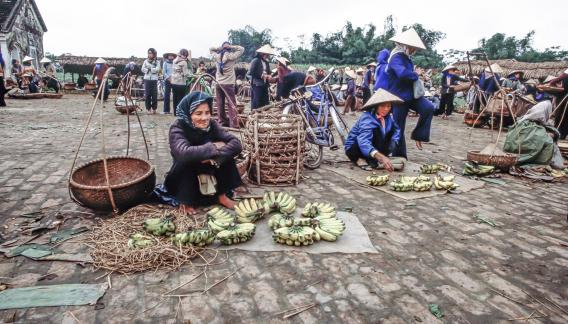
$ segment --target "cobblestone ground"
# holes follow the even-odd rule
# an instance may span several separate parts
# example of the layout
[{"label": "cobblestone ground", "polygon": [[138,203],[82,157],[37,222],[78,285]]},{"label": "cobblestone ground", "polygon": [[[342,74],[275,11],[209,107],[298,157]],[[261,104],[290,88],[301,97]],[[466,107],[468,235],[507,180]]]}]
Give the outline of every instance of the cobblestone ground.
[{"label": "cobblestone ground", "polygon": [[[409,203],[385,193],[362,187],[353,182],[320,169],[306,172],[307,179],[289,190],[297,196],[301,205],[311,199],[332,200],[339,208],[352,206],[380,254],[351,254],[259,253],[231,251],[227,262],[212,267],[208,275],[209,284],[218,280],[235,270],[241,268],[235,275],[212,289],[207,294],[181,298],[160,298],[163,293],[187,281],[201,270],[189,266],[172,273],[154,272],[128,276],[111,275],[112,285],[97,306],[55,307],[1,311],[0,319],[22,323],[74,323],[108,323],[136,322],[143,323],[265,323],[269,322],[320,323],[434,323],[510,323],[508,319],[531,315],[532,309],[500,296],[494,290],[501,291],[516,300],[540,309],[551,316],[530,321],[566,323],[568,315],[561,316],[532,301],[525,292],[543,301],[547,298],[568,310],[568,240],[567,236],[568,188],[567,183],[535,183],[504,175],[505,185],[486,184],[484,188],[463,194],[438,196]],[[9,107],[0,109],[0,212],[3,239],[17,238],[26,220],[22,215],[45,208],[42,216],[58,210],[67,220],[62,228],[93,224],[93,217],[69,201],[66,185],[68,173],[91,102],[89,96],[67,95],[63,100],[22,101],[8,100]],[[24,257],[0,258],[0,281],[15,287],[69,283],[94,283],[106,281],[105,272],[70,262],[33,261]],[[436,118],[431,142],[422,152],[410,147],[409,157],[418,163],[444,162],[460,168],[467,149],[481,149],[491,138],[490,130],[475,130],[471,135],[458,115],[446,122]],[[173,117],[143,115],[142,119],[150,145],[150,156],[157,169],[159,182],[170,163],[167,140],[168,126]],[[104,117],[109,150],[112,154],[123,154],[126,141],[126,120],[109,107]],[[100,134],[94,124],[79,155],[81,163],[93,158],[100,152]],[[285,320],[277,312],[307,303],[319,303],[316,307]],[[60,249],[71,253],[86,249],[73,239],[60,245]],[[439,321],[427,310],[430,303],[439,304],[446,316]],[[346,161],[340,152],[325,151],[326,163]],[[495,220],[497,227],[477,223],[473,217],[476,212]],[[143,154],[139,132],[132,126],[135,153]],[[202,280],[176,291],[182,294],[203,287]],[[46,241],[41,236],[35,242]]]}]

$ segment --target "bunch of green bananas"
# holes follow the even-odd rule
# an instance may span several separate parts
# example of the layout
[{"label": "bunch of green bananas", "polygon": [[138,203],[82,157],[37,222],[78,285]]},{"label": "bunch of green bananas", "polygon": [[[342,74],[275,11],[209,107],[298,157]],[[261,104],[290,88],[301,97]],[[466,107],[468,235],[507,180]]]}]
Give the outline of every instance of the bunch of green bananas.
[{"label": "bunch of green bananas", "polygon": [[284,192],[280,192],[277,194],[273,192],[268,192],[264,194],[264,199],[263,204],[266,214],[273,211],[277,211],[281,213],[290,214],[294,213],[296,206],[296,199],[289,194]]},{"label": "bunch of green bananas", "polygon": [[345,223],[341,220],[337,218],[333,217],[334,218],[320,219],[319,224],[315,228],[316,233],[322,240],[329,241],[336,241],[339,236],[341,236],[345,229]]},{"label": "bunch of green bananas", "polygon": [[484,165],[480,165],[475,163],[469,162],[465,162],[463,173],[465,175],[485,176],[491,174],[495,171],[495,167],[494,166]]},{"label": "bunch of green bananas", "polygon": [[309,203],[303,208],[302,212],[302,216],[310,218],[314,218],[320,216],[327,216],[335,217],[336,213],[335,209],[332,205],[328,203],[317,202],[315,203]]},{"label": "bunch of green bananas", "polygon": [[219,239],[222,244],[227,245],[242,243],[247,241],[252,238],[255,233],[256,226],[251,223],[243,223],[241,224],[237,224],[232,226],[225,230],[218,233],[216,237]]},{"label": "bunch of green bananas", "polygon": [[268,225],[270,229],[274,230],[283,227],[288,227],[293,225],[294,223],[294,215],[290,215],[286,214],[276,213],[268,220]]},{"label": "bunch of green bananas", "polygon": [[442,170],[443,169],[441,165],[437,164],[425,164],[421,166],[420,165],[420,169],[421,173],[428,174],[433,174],[438,172]]},{"label": "bunch of green bananas", "polygon": [[451,175],[451,176],[442,177],[438,176],[434,178],[434,187],[438,190],[453,190],[459,187],[459,185],[455,183],[454,182],[455,176]]},{"label": "bunch of green bananas", "polygon": [[157,218],[152,218],[144,221],[143,225],[143,229],[147,232],[151,234],[156,236],[160,236],[172,234],[175,232],[175,226],[171,219],[167,218],[163,219]]},{"label": "bunch of green bananas", "polygon": [[401,176],[400,178],[391,182],[390,183],[391,188],[395,191],[399,191],[404,192],[413,190],[414,187],[414,183],[417,179],[417,177],[413,177]]},{"label": "bunch of green bananas", "polygon": [[235,211],[237,215],[237,221],[240,223],[253,223],[255,222],[264,216],[265,211],[260,200],[258,203],[255,199],[251,198],[249,199],[245,199],[239,202],[235,207]]},{"label": "bunch of green bananas", "polygon": [[132,249],[139,248],[143,248],[151,246],[154,244],[154,240],[152,238],[139,233],[138,233],[131,235],[127,243],[128,247]]},{"label": "bunch of green bananas", "polygon": [[202,229],[197,229],[191,230],[187,232],[177,234],[171,238],[172,243],[177,246],[182,245],[188,245],[203,246],[211,244],[215,240],[215,236],[207,227]]},{"label": "bunch of green bananas", "polygon": [[221,231],[226,229],[234,223],[234,217],[225,210],[218,207],[216,207],[207,212],[208,222],[209,229],[215,234]]},{"label": "bunch of green bananas", "polygon": [[367,184],[371,186],[381,186],[389,182],[389,175],[387,174],[385,175],[371,175],[366,178]]},{"label": "bunch of green bananas", "polygon": [[416,191],[422,192],[423,191],[427,191],[431,190],[433,184],[431,179],[429,177],[419,176],[413,184],[413,190]]},{"label": "bunch of green bananas", "polygon": [[293,225],[294,226],[278,228],[274,231],[273,238],[276,243],[299,246],[305,246],[313,244],[317,234],[315,230],[309,226],[305,226]]}]

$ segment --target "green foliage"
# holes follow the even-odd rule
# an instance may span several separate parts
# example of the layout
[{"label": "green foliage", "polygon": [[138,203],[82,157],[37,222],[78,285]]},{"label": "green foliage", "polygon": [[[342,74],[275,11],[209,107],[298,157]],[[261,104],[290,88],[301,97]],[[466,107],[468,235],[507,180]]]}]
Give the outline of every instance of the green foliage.
[{"label": "green foliage", "polygon": [[266,44],[272,45],[273,38],[272,35],[272,31],[269,29],[265,29],[261,31],[258,31],[251,26],[248,25],[241,29],[233,29],[229,30],[228,35],[228,41],[233,44],[243,46],[245,51],[240,60],[246,61],[250,61],[254,57],[256,49],[257,49]]},{"label": "green foliage", "polygon": [[514,36],[508,36],[503,33],[497,33],[489,38],[484,38],[479,41],[479,47],[473,51],[483,51],[487,54],[489,59],[514,59],[525,62],[535,62],[554,61],[568,59],[568,51],[562,50],[557,46],[545,49],[544,51],[538,51],[532,47],[535,32],[531,31],[522,38],[517,38]]}]

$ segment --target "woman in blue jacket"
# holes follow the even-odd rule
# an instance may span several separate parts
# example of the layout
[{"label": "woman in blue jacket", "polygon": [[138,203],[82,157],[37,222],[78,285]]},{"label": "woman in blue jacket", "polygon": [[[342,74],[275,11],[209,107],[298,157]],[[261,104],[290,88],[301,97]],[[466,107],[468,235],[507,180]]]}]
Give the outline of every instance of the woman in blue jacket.
[{"label": "woman in blue jacket", "polygon": [[414,98],[414,82],[418,80],[423,71],[419,68],[415,70],[413,63],[410,57],[419,49],[425,49],[425,46],[415,30],[412,28],[390,39],[395,42],[396,47],[391,51],[386,68],[379,76],[378,87],[384,89],[401,98],[405,102],[393,105],[393,116],[401,131],[401,140],[393,155],[407,158],[407,152],[404,134],[406,118],[410,109],[414,110],[419,114],[419,118],[415,128],[411,134],[411,138],[416,141],[416,145],[418,149],[422,149],[422,142],[428,142],[430,138],[430,133],[431,123],[435,108],[432,103],[422,96],[418,98]]},{"label": "woman in blue jacket", "polygon": [[349,133],[344,146],[347,157],[354,163],[363,168],[373,167],[376,168],[380,166],[385,168],[388,172],[393,172],[393,165],[391,160],[388,156],[393,152],[400,143],[401,135],[401,131],[394,119],[391,110],[392,104],[399,104],[403,102],[400,98],[383,89],[379,89],[368,101],[363,107],[364,111]]}]

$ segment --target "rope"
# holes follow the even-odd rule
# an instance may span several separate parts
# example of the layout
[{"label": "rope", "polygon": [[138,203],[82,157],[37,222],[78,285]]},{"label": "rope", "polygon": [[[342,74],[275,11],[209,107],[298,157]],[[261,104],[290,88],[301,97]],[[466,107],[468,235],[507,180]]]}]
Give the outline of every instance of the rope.
[{"label": "rope", "polygon": [[[106,153],[105,141],[104,130],[104,122],[103,124],[104,116],[104,112],[103,108],[104,102],[104,96],[99,98],[101,99],[100,103],[101,107],[100,112],[101,140],[102,144],[102,153],[103,165],[105,173],[105,178],[107,186],[107,190],[113,211],[116,215],[118,212],[114,198],[110,182]],[[105,75],[101,84],[100,88],[106,87],[106,83],[108,75]]]}]

